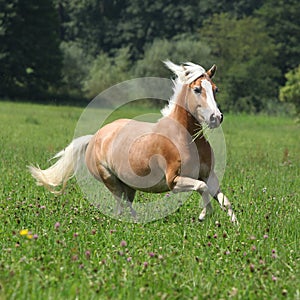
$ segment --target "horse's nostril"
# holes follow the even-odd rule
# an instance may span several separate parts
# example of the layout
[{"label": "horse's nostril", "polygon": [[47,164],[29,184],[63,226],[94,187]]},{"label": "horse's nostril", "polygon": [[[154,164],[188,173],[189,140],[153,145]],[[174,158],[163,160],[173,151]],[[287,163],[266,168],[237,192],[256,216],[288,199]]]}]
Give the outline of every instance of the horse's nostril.
[{"label": "horse's nostril", "polygon": [[223,114],[219,113],[221,114],[216,114],[214,113],[210,115],[210,120],[209,118],[210,124],[211,126],[216,127],[220,125],[223,120]]},{"label": "horse's nostril", "polygon": [[216,120],[216,115],[214,114],[213,113],[210,117],[210,121],[213,122],[217,121]]}]

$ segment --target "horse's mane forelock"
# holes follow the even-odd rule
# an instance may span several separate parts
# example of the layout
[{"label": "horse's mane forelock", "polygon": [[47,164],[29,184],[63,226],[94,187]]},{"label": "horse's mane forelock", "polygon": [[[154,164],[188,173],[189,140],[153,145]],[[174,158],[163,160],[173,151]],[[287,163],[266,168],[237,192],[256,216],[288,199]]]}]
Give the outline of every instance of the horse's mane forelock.
[{"label": "horse's mane forelock", "polygon": [[174,93],[172,97],[170,98],[169,103],[166,107],[161,110],[162,115],[164,116],[168,116],[174,108],[178,94],[180,93],[183,84],[189,84],[201,76],[205,73],[205,69],[201,66],[193,63],[191,62],[187,62],[183,64],[179,65],[177,65],[172,62],[168,60],[163,63],[178,77],[173,81],[173,91]]},{"label": "horse's mane forelock", "polygon": [[177,65],[172,62],[168,60],[163,63],[176,75],[177,75],[179,81],[183,84],[189,84],[205,73],[205,69],[201,66],[193,63],[191,62],[187,62],[183,64],[179,65]]}]

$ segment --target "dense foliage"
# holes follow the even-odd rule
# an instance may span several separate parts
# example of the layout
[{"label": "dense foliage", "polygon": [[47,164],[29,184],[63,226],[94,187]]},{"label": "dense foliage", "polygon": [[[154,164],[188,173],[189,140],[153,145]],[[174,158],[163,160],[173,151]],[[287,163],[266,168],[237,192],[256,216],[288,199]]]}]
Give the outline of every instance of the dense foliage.
[{"label": "dense foliage", "polygon": [[29,0],[25,2],[20,0],[7,1],[0,0],[0,96],[10,98],[15,97],[49,99],[49,97],[89,98],[97,94],[107,87],[125,79],[142,76],[171,76],[163,67],[161,60],[170,59],[180,62],[191,60],[208,68],[215,62],[219,68],[217,82],[221,91],[219,100],[223,109],[233,111],[269,111],[281,105],[278,99],[279,91],[286,81],[285,74],[298,66],[300,51],[300,2],[296,0],[237,1],[213,0],[202,1],[164,0],[110,0]]},{"label": "dense foliage", "polygon": [[277,52],[276,46],[274,41],[264,29],[264,25],[260,19],[252,17],[246,17],[242,19],[238,19],[227,14],[215,15],[205,22],[205,31],[203,35],[205,39],[212,49],[212,56],[219,67],[218,77],[222,90],[219,101],[221,105],[231,110],[247,110],[253,112],[257,112],[266,109],[270,101],[276,101],[280,71],[276,64]]},{"label": "dense foliage", "polygon": [[57,86],[60,82],[60,77],[62,65],[62,54],[59,49],[60,42],[58,34],[59,22],[56,11],[51,0],[33,0],[23,1],[15,0],[11,1],[1,0],[0,5],[0,92],[1,96],[25,97],[29,98],[34,95],[39,96],[43,94],[51,87]]},{"label": "dense foliage", "polygon": [[294,103],[298,115],[300,115],[300,64],[297,68],[290,71],[286,74],[286,78],[287,80],[285,86],[280,89],[280,100],[283,101]]}]

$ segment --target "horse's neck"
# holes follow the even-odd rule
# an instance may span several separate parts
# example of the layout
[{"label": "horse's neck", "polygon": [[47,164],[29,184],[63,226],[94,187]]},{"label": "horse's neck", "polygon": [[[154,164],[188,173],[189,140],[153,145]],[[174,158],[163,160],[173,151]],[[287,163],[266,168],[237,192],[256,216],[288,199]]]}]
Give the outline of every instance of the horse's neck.
[{"label": "horse's neck", "polygon": [[175,120],[187,129],[187,130],[192,137],[194,135],[201,130],[201,126],[191,113],[190,114],[187,108],[186,101],[187,86],[185,86],[179,94],[175,102],[175,105],[169,116],[171,118]]}]

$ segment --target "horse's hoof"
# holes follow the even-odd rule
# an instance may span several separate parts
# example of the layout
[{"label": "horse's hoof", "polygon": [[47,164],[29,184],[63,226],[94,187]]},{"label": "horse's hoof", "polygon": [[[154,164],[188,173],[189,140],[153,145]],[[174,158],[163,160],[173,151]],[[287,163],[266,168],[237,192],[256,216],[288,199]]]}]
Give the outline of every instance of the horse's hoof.
[{"label": "horse's hoof", "polygon": [[205,215],[200,214],[199,219],[198,217],[199,222],[203,222],[205,219]]}]

